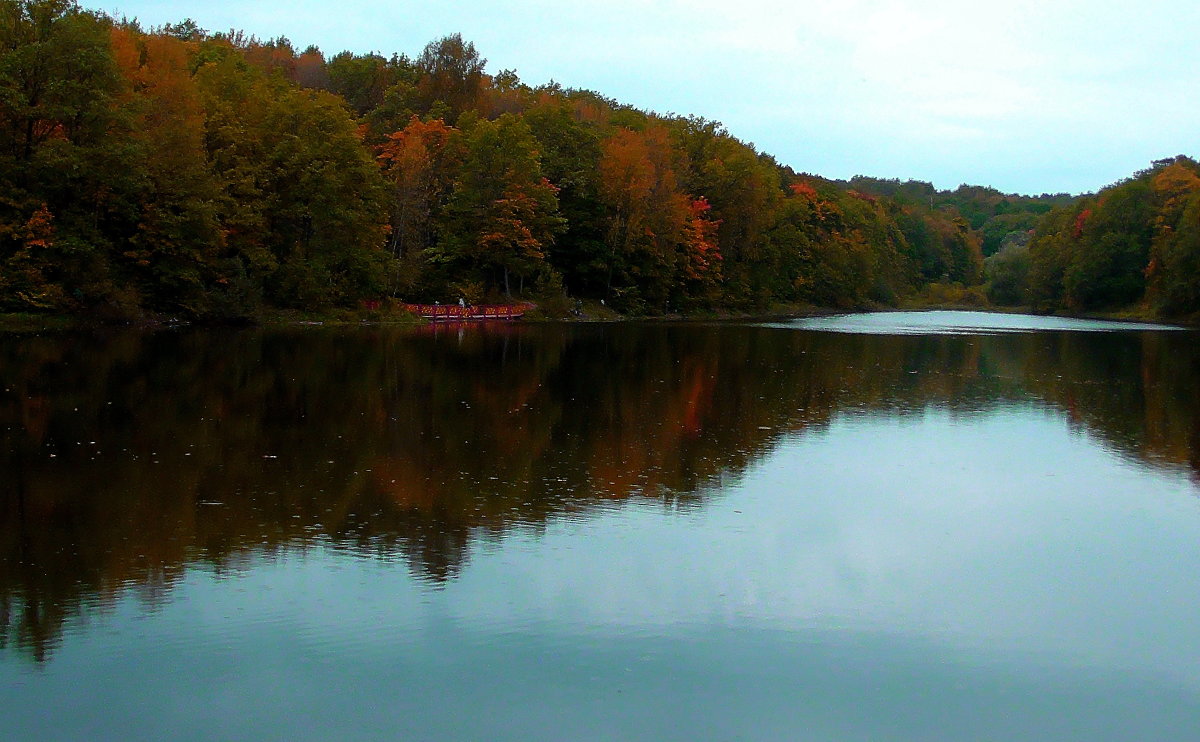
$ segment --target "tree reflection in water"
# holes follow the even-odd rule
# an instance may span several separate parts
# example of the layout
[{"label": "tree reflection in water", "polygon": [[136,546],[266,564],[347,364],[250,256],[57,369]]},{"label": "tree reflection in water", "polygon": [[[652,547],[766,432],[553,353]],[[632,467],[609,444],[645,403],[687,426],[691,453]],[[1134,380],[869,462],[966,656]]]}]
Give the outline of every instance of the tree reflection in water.
[{"label": "tree reflection in water", "polygon": [[1007,405],[1041,405],[1058,412],[1126,457],[1143,465],[1200,468],[1200,423],[1194,391],[1200,368],[1191,333],[1036,333],[993,336],[866,336],[738,326],[486,326],[462,327],[129,332],[9,338],[0,343],[0,448],[5,494],[0,500],[0,641],[44,661],[68,624],[106,606],[132,588],[153,608],[192,564],[226,571],[256,557],[322,545],[407,562],[415,577],[435,585],[457,576],[477,542],[637,500],[677,508],[696,508],[788,436],[823,427],[837,414],[914,415],[933,405],[965,416]]}]

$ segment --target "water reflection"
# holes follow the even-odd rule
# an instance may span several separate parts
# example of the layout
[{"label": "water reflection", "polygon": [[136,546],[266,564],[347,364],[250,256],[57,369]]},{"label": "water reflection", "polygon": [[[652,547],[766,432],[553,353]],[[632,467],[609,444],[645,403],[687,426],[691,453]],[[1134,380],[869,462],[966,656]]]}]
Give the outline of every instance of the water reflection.
[{"label": "water reflection", "polygon": [[1038,405],[1064,417],[1138,466],[1200,470],[1200,421],[1194,389],[1200,370],[1192,333],[1045,333],[992,336],[906,336],[838,335],[779,328],[654,326],[548,327],[508,325],[411,331],[372,328],[275,331],[179,331],[12,338],[0,343],[0,457],[6,492],[0,505],[0,640],[42,660],[56,647],[65,624],[109,605],[132,589],[153,609],[193,563],[228,571],[255,557],[321,546],[407,562],[416,577],[435,585],[456,577],[479,544],[517,529],[535,536],[553,522],[629,503],[693,511],[789,437],[823,429],[843,415],[913,416],[934,407],[962,417],[1011,406]]},{"label": "water reflection", "polygon": [[766,326],[787,327],[856,334],[909,335],[967,335],[1054,331],[1091,332],[1134,331],[1186,331],[1180,326],[1136,322],[974,311],[943,310],[858,313],[803,318],[780,323],[772,323]]}]

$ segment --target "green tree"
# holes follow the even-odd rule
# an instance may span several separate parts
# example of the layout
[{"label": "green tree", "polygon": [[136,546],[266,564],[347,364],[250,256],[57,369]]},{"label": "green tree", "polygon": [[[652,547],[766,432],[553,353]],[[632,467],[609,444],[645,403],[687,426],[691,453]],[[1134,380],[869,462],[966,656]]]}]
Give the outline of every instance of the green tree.
[{"label": "green tree", "polygon": [[[15,308],[27,305],[58,309],[108,306],[120,314],[136,311],[138,296],[124,289],[112,270],[111,257],[117,245],[137,228],[137,197],[143,178],[128,137],[132,119],[119,100],[124,87],[109,46],[109,22],[65,0],[5,0],[0,3],[0,265],[19,255],[20,275],[55,286],[33,287],[7,295],[5,301]],[[52,235],[32,226],[53,224]],[[43,233],[22,242],[21,234]]]},{"label": "green tree", "polygon": [[538,157],[537,144],[528,126],[517,117],[507,114],[494,121],[472,121],[465,131],[465,157],[445,212],[440,244],[434,255],[437,260],[461,268],[471,276],[511,295],[513,274],[523,284],[525,278],[537,278],[550,268],[544,256],[565,225],[557,207],[556,189],[543,175]]},{"label": "green tree", "polygon": [[387,61],[381,56],[377,54],[356,55],[345,50],[327,61],[326,68],[330,89],[342,97],[357,115],[362,116],[381,105],[384,101],[385,93],[393,82]]},{"label": "green tree", "polygon": [[1041,311],[1049,311],[1062,307],[1065,293],[1064,280],[1067,268],[1073,259],[1082,230],[1081,223],[1086,221],[1091,200],[1053,210],[1042,218],[1029,245],[1030,267],[1028,278],[1028,296],[1032,306]]},{"label": "green tree", "polygon": [[1153,233],[1153,190],[1144,179],[1137,179],[1106,190],[1098,200],[1094,209],[1079,223],[1077,247],[1063,277],[1066,304],[1075,309],[1089,309],[1130,304],[1141,298],[1145,288],[1145,276]]},{"label": "green tree", "polygon": [[566,287],[578,295],[600,298],[604,296],[607,268],[604,234],[604,207],[600,200],[599,165],[601,154],[600,137],[595,124],[577,119],[566,101],[551,98],[526,112],[523,118],[537,142],[543,174],[556,187],[559,210],[565,221],[565,231],[555,239],[547,254],[548,261],[563,277]]},{"label": "green tree", "polygon": [[725,288],[724,302],[735,305],[763,307],[783,288],[779,280],[778,257],[769,252],[768,231],[776,219],[778,203],[782,195],[779,170],[773,160],[761,156],[751,147],[730,136],[720,124],[695,117],[674,120],[673,135],[688,159],[682,186],[688,193],[702,195],[711,206],[711,218],[718,223],[717,240],[722,258]]},{"label": "green tree", "polygon": [[211,165],[220,182],[219,214],[225,239],[225,258],[267,288],[268,298],[283,306],[313,307],[351,300],[383,291],[389,264],[384,242],[387,219],[384,181],[341,100],[325,91],[303,90],[280,78],[267,78],[262,72],[245,64],[236,54],[204,66],[197,75],[208,113],[206,137]]},{"label": "green tree", "polygon": [[1022,304],[1026,301],[1031,260],[1028,246],[1020,244],[1013,244],[985,260],[985,274],[987,297],[994,303],[1005,306],[1013,306]]}]

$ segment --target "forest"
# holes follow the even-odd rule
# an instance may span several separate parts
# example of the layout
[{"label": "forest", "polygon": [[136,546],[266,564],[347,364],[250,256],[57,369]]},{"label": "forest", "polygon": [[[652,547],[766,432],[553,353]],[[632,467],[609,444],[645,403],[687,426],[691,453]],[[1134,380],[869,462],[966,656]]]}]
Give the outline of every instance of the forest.
[{"label": "forest", "polygon": [[533,300],[553,315],[584,299],[630,315],[708,312],[763,312],[779,306],[845,308],[894,305],[919,296],[1077,313],[1138,306],[1155,315],[1189,315],[1200,308],[1200,165],[1184,156],[1167,159],[1092,196],[1021,196],[972,185],[941,192],[928,183],[863,177],[841,182],[794,170],[705,118],[642,111],[591,91],[523,82],[512,69],[490,73],[475,46],[456,33],[431,42],[415,56],[297,49],[286,37],[263,40],[236,31],[211,32],[189,20],[156,28],[82,8],[70,0],[0,0],[0,311],[82,316],[111,321],[160,318],[219,321],[255,319],[272,310],[316,312],[381,300],[431,302]]}]

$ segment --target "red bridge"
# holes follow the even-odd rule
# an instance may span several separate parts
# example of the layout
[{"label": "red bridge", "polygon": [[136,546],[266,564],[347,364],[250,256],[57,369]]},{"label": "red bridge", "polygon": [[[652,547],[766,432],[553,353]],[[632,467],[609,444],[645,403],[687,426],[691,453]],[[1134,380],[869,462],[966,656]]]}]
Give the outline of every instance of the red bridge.
[{"label": "red bridge", "polygon": [[489,305],[469,305],[465,306],[451,305],[405,304],[404,307],[407,311],[432,320],[483,320],[498,319],[509,320],[521,318],[529,310],[536,305],[529,303],[519,304]]}]

